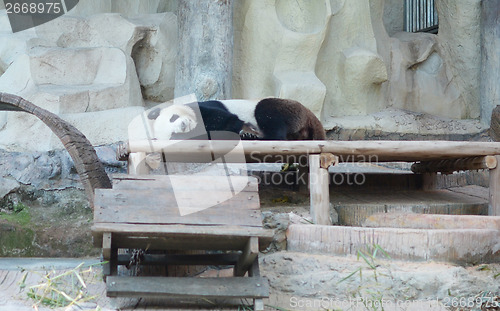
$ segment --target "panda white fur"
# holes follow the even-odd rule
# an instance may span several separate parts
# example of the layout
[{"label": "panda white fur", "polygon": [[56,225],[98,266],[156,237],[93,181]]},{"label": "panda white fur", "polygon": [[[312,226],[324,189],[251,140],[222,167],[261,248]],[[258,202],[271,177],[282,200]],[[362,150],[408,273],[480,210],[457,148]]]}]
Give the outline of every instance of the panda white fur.
[{"label": "panda white fur", "polygon": [[128,136],[129,140],[170,139],[173,134],[180,133],[190,132],[197,124],[197,120],[196,115],[190,107],[184,105],[163,103],[138,115],[132,119],[128,126]]},{"label": "panda white fur", "polygon": [[153,121],[153,139],[162,140],[169,140],[174,134],[191,132],[197,125],[197,118],[193,109],[186,105],[179,104],[175,104],[165,108],[157,110],[152,110],[148,115],[148,119]]}]

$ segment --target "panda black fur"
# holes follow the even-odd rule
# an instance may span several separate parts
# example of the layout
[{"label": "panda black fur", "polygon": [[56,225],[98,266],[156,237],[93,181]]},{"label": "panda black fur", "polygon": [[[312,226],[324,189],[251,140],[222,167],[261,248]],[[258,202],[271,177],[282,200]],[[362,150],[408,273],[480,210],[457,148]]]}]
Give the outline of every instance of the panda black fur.
[{"label": "panda black fur", "polygon": [[205,131],[210,134],[211,132],[226,131],[240,134],[243,132],[250,132],[254,133],[256,127],[249,123],[243,121],[236,115],[231,113],[218,101],[208,101],[202,102],[187,104],[196,112],[198,108],[204,123]]},{"label": "panda black fur", "polygon": [[205,115],[210,115],[209,122],[214,121],[218,124],[220,124],[217,119],[218,114],[224,117],[227,113],[234,115],[239,119],[249,124],[254,124],[258,126],[257,133],[246,134],[243,138],[257,134],[261,140],[325,140],[326,136],[322,124],[310,110],[298,102],[293,100],[276,98],[268,98],[260,100],[227,100],[199,102],[200,110],[205,121]]}]

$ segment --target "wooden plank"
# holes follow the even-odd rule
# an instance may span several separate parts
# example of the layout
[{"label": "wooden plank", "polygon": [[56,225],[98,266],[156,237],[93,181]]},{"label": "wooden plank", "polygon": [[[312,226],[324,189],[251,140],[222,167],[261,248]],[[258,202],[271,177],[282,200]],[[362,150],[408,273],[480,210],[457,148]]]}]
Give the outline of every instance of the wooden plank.
[{"label": "wooden plank", "polygon": [[177,225],[152,225],[130,224],[124,224],[109,222],[105,222],[101,223],[95,223],[91,228],[93,232],[100,232],[102,237],[102,232],[111,232],[121,234],[128,234],[132,236],[142,237],[153,236],[173,236],[177,237],[184,236],[196,236],[201,235],[224,238],[239,237],[250,237],[254,236],[265,239],[273,237],[273,230],[263,229],[260,225],[259,227],[232,226],[228,225],[221,226],[213,225],[199,226]]},{"label": "wooden plank", "polygon": [[[170,236],[166,237],[160,237],[156,236],[148,237],[135,237],[127,235],[116,234],[115,239],[116,243],[119,248],[136,249],[146,249],[154,251],[173,250],[181,250],[190,251],[195,250],[199,251],[216,250],[221,251],[242,250],[245,246],[246,242],[249,238],[241,237],[228,238],[199,236],[195,237],[175,237]],[[263,250],[262,246],[260,249]]]},{"label": "wooden plank", "polygon": [[[257,156],[258,154],[281,155],[319,154],[323,152],[328,152],[338,156],[342,163],[347,156],[352,155],[358,161],[370,162],[401,161],[415,162],[425,160],[453,159],[479,156],[496,155],[500,154],[500,143],[496,142],[427,141],[242,141],[243,152],[248,155],[253,154]],[[234,143],[229,141],[185,141],[181,144],[177,141],[141,141],[129,142],[129,152],[155,152],[163,149],[167,154],[178,155],[200,152],[223,152]],[[352,156],[348,160],[353,161]]]},{"label": "wooden plank", "polygon": [[495,156],[483,156],[479,157],[463,158],[458,159],[450,160],[424,161],[415,163],[411,166],[411,170],[415,173],[433,173],[437,172],[448,173],[452,173],[455,171],[467,170],[490,169],[494,169],[497,165],[497,161]]},{"label": "wooden plank", "polygon": [[166,298],[171,297],[194,298],[267,298],[269,295],[269,287],[267,279],[262,277],[237,278],[233,277],[217,278],[170,277],[108,277],[106,281],[107,297],[157,297]]},{"label": "wooden plank", "polygon": [[322,168],[320,164],[320,155],[309,155],[309,184],[310,190],[311,212],[312,219],[315,224],[324,225],[331,225],[330,214],[329,184],[329,174],[327,168]]},{"label": "wooden plank", "polygon": [[[216,186],[230,184],[226,176],[211,176],[189,175],[138,175],[116,174],[112,176],[113,180],[113,189],[136,189],[140,190],[149,189],[161,189],[164,191],[171,191],[174,189],[172,184],[173,182],[176,190],[182,190],[201,191],[206,190],[213,191]],[[258,182],[257,178],[250,176],[230,176],[230,182],[238,187],[238,191],[249,192],[258,192]]]},{"label": "wooden plank", "polygon": [[[140,264],[143,265],[235,265],[240,257],[239,253],[228,253],[224,254],[145,254],[143,259]],[[122,254],[118,256],[118,265],[127,265],[130,261],[130,254]]]},{"label": "wooden plank", "polygon": [[[231,193],[220,191],[205,192],[178,191],[174,193],[155,190],[130,190],[96,189],[94,211],[94,223],[113,221],[119,223],[168,224],[189,224],[212,225],[216,224],[261,226],[262,224],[258,194],[254,193],[241,192],[231,197]],[[194,195],[196,200],[187,200]]]},{"label": "wooden plank", "polygon": [[[181,204],[185,204],[194,208],[198,206],[203,207],[209,207],[217,205],[255,210],[259,208],[259,197],[257,192],[245,192],[233,193],[232,189],[228,189],[198,190],[194,189],[188,190],[163,191],[162,189],[97,189],[95,197],[96,205],[100,204],[101,206],[106,207],[117,205],[126,204],[140,208],[146,208],[154,209],[161,206],[162,210],[166,206],[171,206],[177,208]],[[209,203],[214,205],[207,205]]]},{"label": "wooden plank", "polygon": [[239,259],[234,268],[234,276],[244,276],[251,266],[257,257],[259,250],[258,237],[250,237],[247,242]]},{"label": "wooden plank", "polygon": [[256,227],[232,226],[195,226],[173,225],[142,225],[107,223],[94,223],[92,230],[95,247],[101,247],[101,244],[103,232],[113,232],[114,242],[118,248],[164,249],[191,249],[189,248],[204,250],[214,249],[223,250],[242,250],[244,247],[249,237],[259,237],[259,249],[263,250],[269,245],[273,237],[273,230],[264,229],[260,226]]},{"label": "wooden plank", "polygon": [[[500,216],[500,169],[498,166],[490,170],[489,183],[489,206],[488,215],[493,216]],[[497,161],[500,161],[500,156],[496,156]]]},{"label": "wooden plank", "polygon": [[403,228],[420,229],[489,229],[498,230],[500,227],[500,216],[494,216],[460,215],[417,214],[405,213],[396,213],[380,213],[369,216],[363,223],[363,227]]}]

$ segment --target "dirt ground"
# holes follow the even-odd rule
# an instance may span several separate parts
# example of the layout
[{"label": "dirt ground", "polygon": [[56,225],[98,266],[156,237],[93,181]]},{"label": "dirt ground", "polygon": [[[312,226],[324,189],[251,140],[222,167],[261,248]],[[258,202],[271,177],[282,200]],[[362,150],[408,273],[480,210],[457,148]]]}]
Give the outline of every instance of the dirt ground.
[{"label": "dirt ground", "polygon": [[[381,305],[386,310],[500,310],[499,304],[500,280],[499,282],[500,264],[493,264],[465,267],[433,262],[405,262],[375,258],[373,267],[363,260],[352,256],[344,257],[282,251],[261,255],[261,274],[269,278],[270,290],[270,298],[265,300],[266,310],[382,310]],[[64,259],[54,260],[40,259],[27,263],[20,260],[17,265],[15,260],[0,259],[1,268],[0,273],[0,311],[50,310],[50,308],[28,297],[29,288],[34,285],[49,283],[45,277],[53,268],[52,276],[58,276],[66,271],[70,271],[80,263],[95,264],[98,259]],[[96,297],[71,308],[55,308],[55,310],[248,310],[243,307],[252,301],[224,301],[208,300],[190,301],[147,299],[111,299],[105,297],[100,267],[96,265],[91,273],[84,273],[85,268],[78,270],[87,285],[82,298]],[[226,276],[231,274],[230,269],[218,270],[211,269],[204,272],[201,276]],[[68,285],[58,287],[70,293]],[[461,305],[470,306],[463,308],[453,308]],[[486,308],[488,303],[491,308]]]},{"label": "dirt ground", "polygon": [[[263,189],[261,193],[261,207],[267,225],[279,232],[274,245],[266,252],[260,255],[261,274],[269,280],[270,296],[265,302],[266,310],[471,310],[500,310],[500,263],[464,267],[447,263],[431,262],[407,262],[388,259],[380,252],[375,256],[372,251],[366,250],[363,257],[291,252],[286,251],[285,231],[290,221],[308,221],[308,193],[277,189]],[[46,274],[54,269],[53,276],[72,270],[80,263],[95,264],[100,260],[96,257],[90,258],[58,259],[34,259],[28,262],[15,258],[0,258],[0,311],[49,310],[53,309],[28,297],[30,287],[47,283]],[[85,280],[88,287],[83,293],[83,298],[93,298],[77,306],[66,308],[59,307],[54,310],[251,310],[247,306],[252,301],[224,301],[206,300],[188,301],[149,299],[111,299],[106,297],[100,267],[96,266]],[[201,276],[226,276],[231,274],[230,270],[212,268],[203,272]],[[67,239],[62,231],[68,231],[71,226],[66,225],[60,233],[46,232],[53,239]],[[86,218],[78,213],[77,223],[82,225],[78,230],[85,231]],[[67,216],[64,223],[72,217]]]}]

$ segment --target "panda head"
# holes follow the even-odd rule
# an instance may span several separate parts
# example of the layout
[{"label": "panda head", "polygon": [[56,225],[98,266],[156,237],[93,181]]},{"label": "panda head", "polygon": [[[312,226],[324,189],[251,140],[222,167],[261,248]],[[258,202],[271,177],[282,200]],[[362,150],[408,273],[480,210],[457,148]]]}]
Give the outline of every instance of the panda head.
[{"label": "panda head", "polygon": [[153,120],[153,138],[159,140],[169,140],[174,133],[186,133],[192,130],[196,127],[197,123],[195,112],[188,106],[179,104],[175,104],[168,107],[161,109],[160,108],[154,109],[148,114],[148,119]]}]

